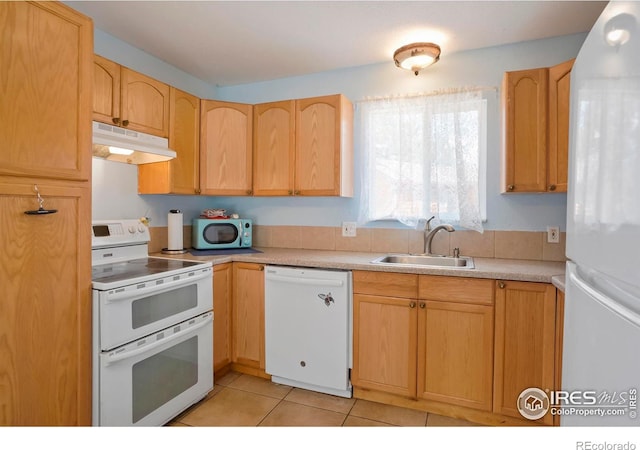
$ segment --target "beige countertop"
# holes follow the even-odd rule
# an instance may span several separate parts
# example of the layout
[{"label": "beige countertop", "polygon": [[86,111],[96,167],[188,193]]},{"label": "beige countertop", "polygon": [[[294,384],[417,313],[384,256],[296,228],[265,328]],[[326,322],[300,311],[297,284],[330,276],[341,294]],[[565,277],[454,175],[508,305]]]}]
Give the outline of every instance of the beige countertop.
[{"label": "beige countertop", "polygon": [[195,256],[189,253],[171,256],[158,253],[151,255],[171,258],[200,261],[211,261],[214,265],[229,262],[246,262],[266,264],[320,268],[409,273],[497,279],[552,283],[554,276],[564,276],[565,270],[565,262],[552,262],[525,260],[484,258],[474,257],[475,269],[436,268],[432,267],[398,267],[371,263],[375,258],[385,255],[381,253],[367,253],[336,251],[275,248],[255,248],[263,253],[204,256]]},{"label": "beige countertop", "polygon": [[552,284],[557,287],[560,291],[565,292],[565,277],[564,273],[561,275],[557,275],[552,277]]}]

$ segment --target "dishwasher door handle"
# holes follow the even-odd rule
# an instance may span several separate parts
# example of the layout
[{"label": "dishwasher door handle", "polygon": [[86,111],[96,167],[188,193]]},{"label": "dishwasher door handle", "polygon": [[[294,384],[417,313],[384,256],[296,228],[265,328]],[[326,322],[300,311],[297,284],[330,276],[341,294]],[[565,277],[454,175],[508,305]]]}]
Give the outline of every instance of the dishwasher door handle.
[{"label": "dishwasher door handle", "polygon": [[341,280],[325,279],[301,278],[297,277],[292,277],[277,275],[269,274],[266,279],[268,281],[274,281],[299,285],[329,286],[340,287],[344,285],[344,282]]}]

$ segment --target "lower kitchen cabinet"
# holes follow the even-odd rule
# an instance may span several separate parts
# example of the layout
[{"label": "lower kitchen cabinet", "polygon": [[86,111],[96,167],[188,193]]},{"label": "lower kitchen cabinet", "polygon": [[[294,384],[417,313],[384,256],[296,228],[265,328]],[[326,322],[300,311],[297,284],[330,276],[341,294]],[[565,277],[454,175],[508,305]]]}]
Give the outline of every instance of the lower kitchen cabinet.
[{"label": "lower kitchen cabinet", "polygon": [[265,364],[264,294],[264,265],[260,264],[235,262],[233,266],[232,348],[232,361],[235,369],[259,375],[264,373]]},{"label": "lower kitchen cabinet", "polygon": [[[522,418],[517,408],[518,397],[524,389],[534,387],[543,390],[554,390],[556,323],[556,289],[552,284],[509,281],[496,281],[496,288],[494,394],[493,411],[503,415]],[[553,417],[549,413],[537,421],[546,424],[553,424]]]},{"label": "lower kitchen cabinet", "polygon": [[489,280],[469,280],[461,278],[437,277],[369,272],[354,272],[354,353],[352,384],[357,387],[379,391],[411,398],[428,400],[490,411],[492,403],[493,344],[493,282]]},{"label": "lower kitchen cabinet", "polygon": [[379,295],[354,294],[353,303],[354,319],[353,340],[354,338],[353,366],[351,379],[353,386],[372,389],[415,398],[416,390],[416,351],[417,315],[416,300],[384,296],[382,291]]},{"label": "lower kitchen cabinet", "polygon": [[231,363],[231,336],[232,328],[231,323],[232,301],[232,293],[233,267],[231,262],[214,266],[213,289],[214,312],[213,365],[214,373],[224,369]]},{"label": "lower kitchen cabinet", "polygon": [[493,344],[493,306],[434,301],[419,301],[418,338],[418,397],[430,400],[490,411],[492,406]]},{"label": "lower kitchen cabinet", "polygon": [[490,411],[492,406],[493,362],[493,333],[494,297],[493,280],[438,276],[422,275],[419,277],[418,350],[418,397],[439,402]]},{"label": "lower kitchen cabinet", "polygon": [[[565,296],[564,291],[557,290],[556,299],[556,322],[555,345],[555,360],[554,379],[555,389],[557,390],[562,389],[562,367],[563,345],[564,314]],[[554,425],[560,425],[560,416],[556,415],[554,418]]]}]

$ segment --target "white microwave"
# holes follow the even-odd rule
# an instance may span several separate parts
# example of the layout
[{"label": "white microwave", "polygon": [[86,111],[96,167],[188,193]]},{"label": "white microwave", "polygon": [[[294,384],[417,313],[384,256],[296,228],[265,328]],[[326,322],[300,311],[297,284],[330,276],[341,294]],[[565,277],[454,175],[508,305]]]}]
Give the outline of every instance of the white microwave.
[{"label": "white microwave", "polygon": [[248,248],[252,246],[252,233],[253,227],[252,220],[248,219],[217,219],[195,218],[192,224],[192,247],[199,250],[216,249],[243,248]]}]

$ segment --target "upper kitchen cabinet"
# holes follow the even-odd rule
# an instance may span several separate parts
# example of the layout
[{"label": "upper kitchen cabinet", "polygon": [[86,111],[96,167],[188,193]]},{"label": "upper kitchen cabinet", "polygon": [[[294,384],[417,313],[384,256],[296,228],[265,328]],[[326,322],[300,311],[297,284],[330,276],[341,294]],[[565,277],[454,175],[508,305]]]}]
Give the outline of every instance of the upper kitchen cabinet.
[{"label": "upper kitchen cabinet", "polygon": [[138,189],[140,194],[200,194],[199,181],[200,98],[172,87],[170,87],[170,106],[169,147],[177,152],[176,158],[165,162],[138,165]]},{"label": "upper kitchen cabinet", "polygon": [[27,176],[69,180],[90,180],[91,154],[89,150],[91,138],[90,114],[91,96],[85,94],[91,92],[91,61],[93,41],[91,20],[56,2],[29,3],[25,2],[0,2],[0,108],[0,175]]},{"label": "upper kitchen cabinet", "polygon": [[170,86],[152,78],[129,69],[99,56],[95,54],[94,61],[94,120],[115,125],[129,129],[162,137],[168,137],[169,131]]},{"label": "upper kitchen cabinet", "polygon": [[223,195],[228,196],[252,194],[252,142],[253,120],[253,105],[209,100],[202,100],[201,105],[200,142],[200,193],[204,195]]},{"label": "upper kitchen cabinet", "polygon": [[568,147],[570,72],[573,64],[572,60],[550,68],[542,68],[510,72],[505,73],[502,90],[503,116],[503,192],[566,192]]},{"label": "upper kitchen cabinet", "polygon": [[93,120],[105,123],[113,124],[117,124],[120,116],[120,65],[112,61],[98,55],[94,55],[93,71],[94,75],[93,104]]},{"label": "upper kitchen cabinet", "polygon": [[353,197],[353,107],[347,98],[342,95],[319,97],[296,100],[296,121],[295,184],[294,195],[333,196]]},{"label": "upper kitchen cabinet", "polygon": [[276,102],[254,105],[254,143],[253,166],[253,187],[254,195],[277,196],[294,195],[295,139],[295,100]]},{"label": "upper kitchen cabinet", "polygon": [[558,192],[567,192],[568,170],[569,121],[570,95],[570,76],[574,61],[570,60],[549,68],[549,115],[548,182],[548,189]]},{"label": "upper kitchen cabinet", "polygon": [[326,96],[261,104],[254,107],[254,158],[253,177],[254,195],[353,196],[353,106],[343,95]]}]

